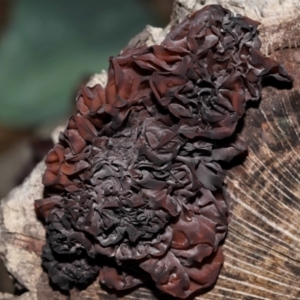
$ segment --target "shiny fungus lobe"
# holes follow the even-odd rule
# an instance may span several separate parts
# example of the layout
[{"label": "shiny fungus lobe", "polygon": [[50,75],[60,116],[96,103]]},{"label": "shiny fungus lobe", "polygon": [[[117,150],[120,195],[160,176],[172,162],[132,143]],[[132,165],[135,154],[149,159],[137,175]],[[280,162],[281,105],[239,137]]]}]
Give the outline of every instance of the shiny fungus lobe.
[{"label": "shiny fungus lobe", "polygon": [[242,16],[236,16],[220,6],[212,5],[195,12],[173,27],[161,45],[123,50],[120,55],[110,58],[107,86],[83,87],[77,96],[77,114],[71,117],[58,142],[46,157],[46,169],[43,179],[47,198],[35,202],[36,211],[45,221],[47,232],[47,241],[43,251],[43,264],[54,284],[66,290],[78,285],[87,285],[98,276],[101,284],[116,290],[125,290],[152,280],[161,291],[179,298],[183,298],[212,286],[216,280],[223,262],[222,244],[228,229],[228,214],[229,200],[224,187],[224,172],[221,161],[228,162],[245,150],[246,146],[236,133],[237,123],[244,113],[248,101],[260,100],[262,77],[273,76],[280,81],[292,81],[281,65],[260,53],[260,41],[257,35],[257,27],[259,23]]}]

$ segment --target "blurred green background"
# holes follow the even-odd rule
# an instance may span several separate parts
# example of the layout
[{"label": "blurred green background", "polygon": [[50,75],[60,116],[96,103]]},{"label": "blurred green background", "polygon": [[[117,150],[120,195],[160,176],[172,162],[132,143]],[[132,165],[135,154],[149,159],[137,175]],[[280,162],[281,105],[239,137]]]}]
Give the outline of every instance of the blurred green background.
[{"label": "blurred green background", "polygon": [[88,76],[108,66],[108,57],[117,54],[133,36],[142,31],[146,24],[157,26],[165,26],[163,19],[155,13],[150,1],[140,0],[63,0],[59,1],[47,0],[16,0],[10,2],[8,23],[0,44],[0,88],[1,92],[0,103],[0,121],[3,125],[19,129],[27,129],[49,120],[59,119],[66,115],[71,103],[70,98],[76,86],[84,76]]}]

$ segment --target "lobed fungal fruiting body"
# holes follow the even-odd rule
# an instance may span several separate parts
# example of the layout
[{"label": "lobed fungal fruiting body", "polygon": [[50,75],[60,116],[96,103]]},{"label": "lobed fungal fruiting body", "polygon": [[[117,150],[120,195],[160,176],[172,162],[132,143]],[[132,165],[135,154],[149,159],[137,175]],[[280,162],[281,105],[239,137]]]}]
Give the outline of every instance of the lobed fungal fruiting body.
[{"label": "lobed fungal fruiting body", "polygon": [[257,34],[258,23],[242,16],[236,16],[220,6],[212,5],[187,16],[181,23],[173,27],[161,45],[124,50],[119,56],[110,58],[107,86],[83,87],[77,98],[77,114],[71,117],[66,128],[46,159],[47,168],[43,178],[47,198],[35,201],[36,211],[45,220],[47,231],[47,241],[43,251],[43,263],[53,283],[66,290],[78,285],[87,285],[98,275],[102,284],[117,290],[124,290],[146,282],[151,279],[161,291],[184,299],[193,293],[210,287],[215,283],[223,261],[221,244],[227,234],[229,201],[224,186],[224,172],[220,164],[223,160],[228,162],[246,149],[246,145],[239,139],[235,131],[239,119],[243,116],[247,101],[260,99],[262,78],[272,76],[281,81],[292,81],[284,68],[271,58],[264,57],[259,51],[260,43]]}]

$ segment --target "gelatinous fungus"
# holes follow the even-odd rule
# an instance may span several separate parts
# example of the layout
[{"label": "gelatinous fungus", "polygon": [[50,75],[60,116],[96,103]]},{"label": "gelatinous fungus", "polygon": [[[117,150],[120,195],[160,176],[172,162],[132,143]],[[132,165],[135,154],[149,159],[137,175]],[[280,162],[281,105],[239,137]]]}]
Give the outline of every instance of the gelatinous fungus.
[{"label": "gelatinous fungus", "polygon": [[161,291],[182,298],[212,286],[215,282],[223,262],[223,256],[220,244],[224,239],[228,228],[228,212],[229,200],[224,187],[224,172],[219,162],[228,161],[245,150],[246,145],[238,138],[230,138],[235,132],[238,121],[244,114],[247,101],[260,99],[262,78],[272,76],[281,81],[291,81],[290,75],[276,61],[261,54],[257,28],[259,23],[242,16],[236,16],[220,6],[213,5],[189,15],[179,24],[174,26],[161,45],[124,50],[119,56],[110,58],[107,86],[83,87],[77,98],[77,114],[71,117],[58,142],[46,157],[46,169],[43,179],[47,198],[35,202],[36,211],[45,221],[47,232],[47,242],[43,250],[43,263],[53,283],[63,289],[69,289],[76,285],[86,286],[98,275],[102,284],[117,290],[128,289],[151,279]]}]

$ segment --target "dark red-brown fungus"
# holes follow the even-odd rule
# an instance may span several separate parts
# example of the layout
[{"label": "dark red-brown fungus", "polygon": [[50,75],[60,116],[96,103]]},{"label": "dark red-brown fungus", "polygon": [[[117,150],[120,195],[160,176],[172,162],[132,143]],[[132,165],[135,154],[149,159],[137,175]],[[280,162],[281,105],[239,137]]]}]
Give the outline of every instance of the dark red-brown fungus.
[{"label": "dark red-brown fungus", "polygon": [[68,290],[75,286],[86,286],[99,275],[101,284],[116,290],[124,290],[152,280],[162,292],[184,299],[193,293],[210,287],[215,283],[223,261],[221,245],[227,232],[229,199],[224,188],[224,172],[219,162],[230,160],[245,150],[246,145],[237,137],[233,138],[239,119],[243,116],[247,101],[260,99],[262,77],[273,76],[280,81],[291,81],[290,75],[276,61],[261,54],[257,28],[259,23],[242,16],[236,16],[220,6],[213,5],[189,15],[179,24],[174,26],[161,45],[124,50],[119,56],[110,58],[107,86],[83,87],[77,98],[77,114],[71,117],[58,142],[46,157],[46,169],[43,179],[47,198],[35,202],[36,211],[45,220],[47,232],[47,242],[43,250],[43,264],[53,283],[62,289]]}]

